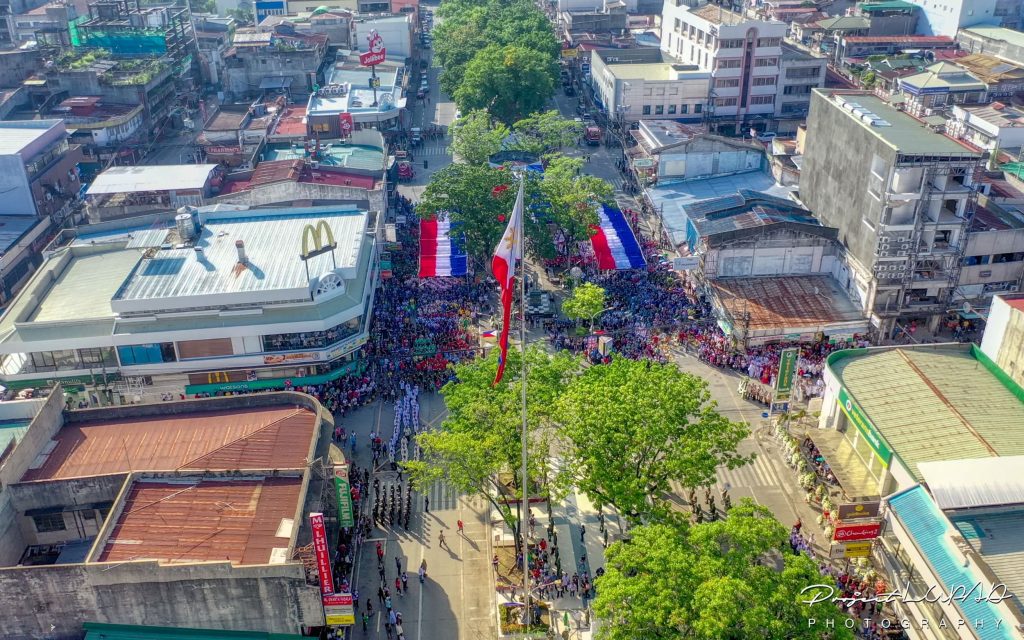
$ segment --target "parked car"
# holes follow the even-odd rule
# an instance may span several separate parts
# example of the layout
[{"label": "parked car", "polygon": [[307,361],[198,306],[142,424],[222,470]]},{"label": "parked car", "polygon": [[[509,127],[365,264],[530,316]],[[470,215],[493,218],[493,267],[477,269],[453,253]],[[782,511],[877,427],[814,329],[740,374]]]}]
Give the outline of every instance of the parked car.
[{"label": "parked car", "polygon": [[563,86],[565,96],[576,96],[576,91],[571,84],[567,84]]}]

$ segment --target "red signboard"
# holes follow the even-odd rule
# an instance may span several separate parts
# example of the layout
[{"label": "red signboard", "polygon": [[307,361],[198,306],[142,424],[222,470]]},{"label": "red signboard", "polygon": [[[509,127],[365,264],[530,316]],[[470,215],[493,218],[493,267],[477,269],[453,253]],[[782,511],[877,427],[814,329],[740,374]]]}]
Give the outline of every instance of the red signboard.
[{"label": "red signboard", "polygon": [[350,135],[354,127],[352,115],[349,113],[341,113],[339,116],[341,133],[344,138]]},{"label": "red signboard", "polygon": [[870,540],[879,537],[881,530],[881,521],[865,523],[841,523],[836,526],[833,538],[834,542],[846,542],[866,540]]},{"label": "red signboard", "polygon": [[334,594],[333,580],[329,550],[323,513],[310,513],[313,546],[316,560],[322,595],[330,595]]},{"label": "red signboard", "polygon": [[372,30],[367,34],[368,46],[368,52],[360,54],[360,64],[364,66],[374,66],[384,61],[386,57],[386,51],[382,38],[376,30]]}]

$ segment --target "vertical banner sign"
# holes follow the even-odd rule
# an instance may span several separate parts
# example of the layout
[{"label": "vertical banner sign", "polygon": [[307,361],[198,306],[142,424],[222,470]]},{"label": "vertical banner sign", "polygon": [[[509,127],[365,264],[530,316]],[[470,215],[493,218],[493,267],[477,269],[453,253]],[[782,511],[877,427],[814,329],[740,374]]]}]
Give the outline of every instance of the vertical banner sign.
[{"label": "vertical banner sign", "polygon": [[778,398],[783,399],[787,398],[792,389],[799,351],[798,348],[788,348],[781,351],[778,374],[776,378],[775,390]]},{"label": "vertical banner sign", "polygon": [[337,494],[339,527],[354,527],[354,517],[351,490],[349,479],[349,464],[337,464],[334,468],[334,481]]},{"label": "vertical banner sign", "polygon": [[325,595],[321,597],[325,615],[325,621],[328,626],[351,626],[355,624],[355,614],[352,593],[344,592],[332,595]]},{"label": "vertical banner sign", "polygon": [[333,579],[329,549],[323,513],[310,513],[313,546],[319,577],[322,596],[334,594]]},{"label": "vertical banner sign", "polygon": [[347,112],[339,114],[339,121],[341,136],[344,137],[348,137],[352,133],[354,126],[352,114]]}]

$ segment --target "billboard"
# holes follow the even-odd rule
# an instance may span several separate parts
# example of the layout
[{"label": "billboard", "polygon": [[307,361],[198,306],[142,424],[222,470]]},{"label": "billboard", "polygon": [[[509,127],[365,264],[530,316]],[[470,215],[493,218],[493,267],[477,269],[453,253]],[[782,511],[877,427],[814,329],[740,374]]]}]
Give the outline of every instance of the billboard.
[{"label": "billboard", "polygon": [[869,541],[855,542],[832,544],[830,548],[830,559],[844,559],[868,557],[870,556],[873,543]]},{"label": "billboard", "polygon": [[322,602],[324,610],[326,624],[330,626],[350,626],[355,624],[355,614],[353,601],[353,597],[351,593],[342,592],[337,594],[322,596]]},{"label": "billboard", "polygon": [[333,578],[324,517],[322,513],[310,513],[310,519],[312,534],[313,549],[316,561],[322,595],[330,595],[334,594]]},{"label": "billboard", "polygon": [[838,518],[842,521],[865,518],[873,518],[878,516],[880,507],[880,501],[870,501],[872,502],[848,503],[840,504],[838,508]]},{"label": "billboard", "polygon": [[347,112],[339,114],[339,124],[342,137],[347,137],[352,133],[354,126],[352,114]]},{"label": "billboard", "polygon": [[371,30],[368,34],[367,38],[368,42],[368,51],[359,55],[361,66],[374,66],[383,62],[386,57],[386,50],[382,38],[376,30]]},{"label": "billboard", "polygon": [[794,347],[785,349],[781,351],[778,373],[776,379],[775,389],[779,397],[787,397],[792,389],[794,376],[796,372],[799,349]]},{"label": "billboard", "polygon": [[880,535],[882,525],[880,521],[874,521],[863,523],[839,523],[836,527],[833,536],[833,541],[838,542],[846,542],[872,540]]},{"label": "billboard", "polygon": [[351,489],[349,481],[349,464],[336,464],[334,468],[334,481],[337,494],[338,510],[338,519],[340,527],[352,527],[355,525],[352,500]]}]

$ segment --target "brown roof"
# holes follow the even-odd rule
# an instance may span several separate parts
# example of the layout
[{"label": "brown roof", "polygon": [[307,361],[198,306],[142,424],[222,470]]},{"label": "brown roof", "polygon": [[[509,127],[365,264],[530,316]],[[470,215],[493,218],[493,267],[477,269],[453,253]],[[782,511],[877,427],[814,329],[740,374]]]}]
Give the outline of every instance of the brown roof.
[{"label": "brown roof", "polygon": [[728,278],[711,281],[714,294],[732,318],[739,319],[749,312],[750,318],[747,328],[752,330],[819,327],[827,324],[862,320],[862,315],[829,276],[787,276],[780,277]]},{"label": "brown roof", "polygon": [[274,548],[288,548],[291,527],[281,527],[282,519],[294,519],[301,491],[302,477],[279,477],[247,480],[203,480],[195,482],[136,481],[128,491],[123,510],[98,556],[99,562],[119,562],[148,559],[164,562],[194,562],[228,560],[235,564],[268,564]]},{"label": "brown roof", "polygon": [[268,469],[304,468],[317,421],[315,414],[307,409],[285,408],[263,408],[244,411],[197,412],[163,417],[146,417],[65,425],[54,438],[57,444],[42,466],[28,471],[21,481],[61,479],[140,471]]}]

